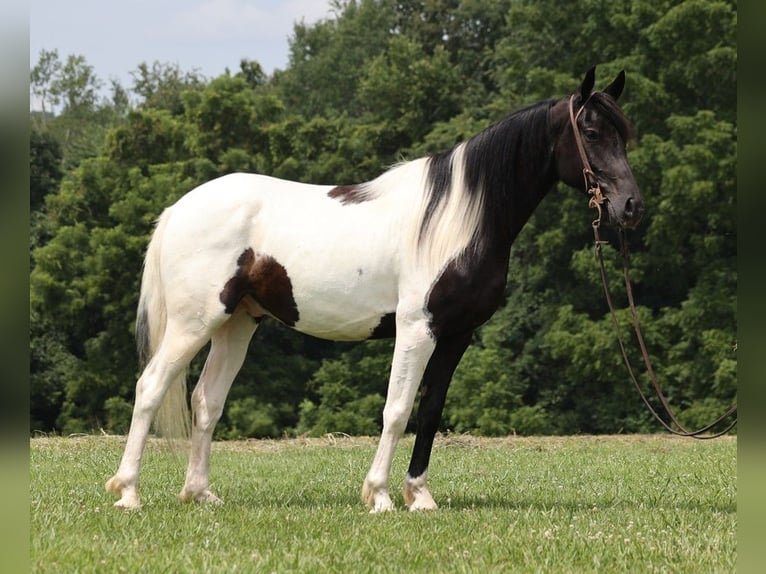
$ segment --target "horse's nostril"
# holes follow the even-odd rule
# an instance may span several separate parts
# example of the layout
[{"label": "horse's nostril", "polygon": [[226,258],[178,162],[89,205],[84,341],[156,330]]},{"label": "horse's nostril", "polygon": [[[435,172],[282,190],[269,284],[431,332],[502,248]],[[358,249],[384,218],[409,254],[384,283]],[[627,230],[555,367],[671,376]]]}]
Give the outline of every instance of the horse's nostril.
[{"label": "horse's nostril", "polygon": [[630,197],[625,201],[624,210],[624,221],[629,225],[637,225],[641,219],[643,214],[643,203],[641,199]]}]

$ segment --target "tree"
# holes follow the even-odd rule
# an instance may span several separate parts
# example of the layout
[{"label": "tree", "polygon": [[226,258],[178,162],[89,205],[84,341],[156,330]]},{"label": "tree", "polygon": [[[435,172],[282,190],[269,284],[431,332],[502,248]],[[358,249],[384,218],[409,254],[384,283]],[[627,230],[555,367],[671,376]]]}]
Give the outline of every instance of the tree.
[{"label": "tree", "polygon": [[[737,24],[736,3],[706,0],[688,0],[679,3],[668,10],[646,29],[649,55],[657,69],[657,77],[668,90],[676,97],[677,113],[690,114],[699,109],[717,110],[723,113],[722,119],[731,122],[735,121],[736,107],[736,28]],[[716,80],[711,82],[711,71]]]},{"label": "tree", "polygon": [[250,60],[243,58],[240,62],[240,69],[236,76],[244,79],[251,88],[257,88],[266,85],[268,78],[261,65],[256,61]]},{"label": "tree", "polygon": [[290,41],[289,72],[276,76],[275,84],[278,94],[292,112],[307,117],[316,115],[330,117],[346,113],[357,115],[355,96],[358,85],[368,61],[384,50],[395,24],[395,11],[393,3],[373,0],[337,2],[335,6],[339,18],[323,20],[309,26],[302,23],[296,24]]},{"label": "tree", "polygon": [[30,210],[34,212],[42,208],[46,196],[56,191],[62,177],[62,154],[61,147],[56,139],[47,131],[41,131],[33,128],[30,132]]},{"label": "tree", "polygon": [[458,111],[458,87],[460,83],[458,71],[450,63],[446,51],[438,46],[432,55],[427,56],[420,45],[404,37],[392,37],[385,52],[372,59],[368,66],[366,76],[360,80],[358,95],[360,105],[371,121],[395,126],[396,130],[407,136],[396,142],[396,149],[402,149],[423,138],[437,121],[446,121]]},{"label": "tree", "polygon": [[167,111],[172,115],[178,115],[184,113],[184,106],[181,95],[183,92],[201,89],[206,83],[205,78],[196,71],[183,72],[177,64],[165,64],[155,61],[150,66],[145,62],[140,63],[135,71],[130,72],[133,79],[132,91],[140,97],[139,107],[150,108]]},{"label": "tree", "polygon": [[38,62],[32,69],[30,75],[30,88],[33,106],[39,103],[41,110],[31,112],[31,127],[40,132],[45,131],[60,144],[62,155],[62,164],[65,170],[75,167],[83,159],[96,156],[103,145],[106,132],[125,117],[129,103],[127,91],[117,82],[111,82],[111,100],[102,97],[99,93],[104,84],[96,75],[92,66],[80,55],[69,55],[62,65],[57,51],[42,50]]},{"label": "tree", "polygon": [[[59,58],[57,50],[47,51],[49,50],[41,50],[38,62],[32,69],[30,75],[30,89],[33,95],[37,99],[32,102],[39,102],[41,108],[43,123],[48,115],[54,112],[55,106],[59,104],[60,98],[55,87],[55,81],[61,71],[62,66]],[[47,103],[48,109],[45,108]]]},{"label": "tree", "polygon": [[253,137],[256,118],[256,95],[244,78],[224,75],[213,80],[202,90],[192,95],[187,92],[185,100],[187,117],[192,120],[192,124],[196,129],[188,140],[192,153],[208,158],[217,164],[221,153],[233,148],[248,148],[257,153],[258,149],[251,149],[258,145],[260,139]]},{"label": "tree", "polygon": [[101,80],[95,75],[93,67],[87,63],[83,55],[69,55],[63,65],[57,69],[57,73],[50,86],[51,93],[62,102],[64,113],[72,113],[92,111],[98,101],[98,93],[102,86]]},{"label": "tree", "polygon": [[393,344],[389,341],[374,341],[356,345],[337,359],[324,361],[309,383],[309,388],[316,400],[306,399],[300,404],[300,419],[296,431],[302,434],[321,435],[333,432],[340,432],[348,434],[378,434],[382,426],[382,410]]}]

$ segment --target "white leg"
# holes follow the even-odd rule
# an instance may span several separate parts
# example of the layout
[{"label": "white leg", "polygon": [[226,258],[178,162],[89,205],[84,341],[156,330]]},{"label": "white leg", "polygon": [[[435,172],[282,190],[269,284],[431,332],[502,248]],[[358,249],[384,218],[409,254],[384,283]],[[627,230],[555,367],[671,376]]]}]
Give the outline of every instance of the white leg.
[{"label": "white leg", "polygon": [[212,337],[211,349],[199,380],[192,394],[192,431],[191,452],[184,486],[179,497],[184,503],[189,501],[221,503],[220,499],[209,490],[209,460],[212,437],[215,426],[222,413],[225,400],[232,383],[244,360],[249,343],[258,324],[240,308],[233,315]]},{"label": "white leg", "polygon": [[414,323],[402,324],[397,320],[397,335],[385,406],[383,413],[383,429],[375,456],[364,483],[362,491],[362,500],[372,512],[381,512],[393,510],[393,505],[388,490],[389,476],[395,448],[406,426],[420,382],[429,359],[435,347],[435,342],[428,329],[426,319],[422,318]]},{"label": "white leg", "polygon": [[151,424],[166,392],[172,382],[184,374],[191,360],[205,342],[203,338],[179,334],[168,328],[159,349],[137,381],[135,402],[126,446],[117,472],[104,486],[108,492],[120,495],[120,499],[113,505],[118,508],[129,509],[140,508],[138,485],[141,460]]}]

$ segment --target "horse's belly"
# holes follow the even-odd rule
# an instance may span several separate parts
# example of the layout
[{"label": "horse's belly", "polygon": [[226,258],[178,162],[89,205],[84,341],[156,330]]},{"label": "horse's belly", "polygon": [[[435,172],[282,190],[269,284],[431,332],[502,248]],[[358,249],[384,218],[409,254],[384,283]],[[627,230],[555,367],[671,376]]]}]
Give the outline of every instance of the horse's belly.
[{"label": "horse's belly", "polygon": [[323,195],[321,200],[298,210],[289,202],[272,202],[263,205],[254,221],[251,243],[256,251],[270,255],[283,266],[290,283],[299,318],[291,327],[304,333],[331,340],[361,340],[371,337],[382,319],[397,310],[401,239],[394,218],[372,204],[362,204],[354,208],[343,206],[335,200],[329,200]]},{"label": "horse's belly", "polygon": [[304,320],[299,321],[294,328],[300,332],[319,338],[335,341],[359,341],[373,338],[384,323],[387,313],[372,315],[361,315],[355,316],[347,314],[336,314],[323,312],[315,316],[311,316]]},{"label": "horse's belly", "polygon": [[361,265],[347,273],[326,272],[324,276],[310,283],[303,283],[299,273],[294,285],[294,295],[298,312],[298,319],[294,325],[296,330],[316,337],[333,340],[363,340],[374,336],[388,316],[395,312],[397,301],[397,287],[392,275],[365,277],[365,267]]}]

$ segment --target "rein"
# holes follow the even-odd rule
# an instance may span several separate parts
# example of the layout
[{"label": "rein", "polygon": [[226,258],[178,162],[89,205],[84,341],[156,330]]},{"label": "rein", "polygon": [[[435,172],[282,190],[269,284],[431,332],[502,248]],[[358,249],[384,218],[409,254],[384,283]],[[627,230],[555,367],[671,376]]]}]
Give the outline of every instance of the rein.
[{"label": "rein", "polygon": [[[713,439],[728,433],[737,423],[737,408],[736,404],[731,407],[722,415],[712,422],[699,429],[690,431],[681,424],[667,400],[657,380],[643,337],[634,301],[629,272],[629,257],[624,228],[619,230],[620,250],[623,262],[623,274],[633,326],[647,371],[657,398],[668,416],[677,429],[674,428],[663,419],[652,406],[638,383],[629,359],[621,336],[618,322],[610,293],[603,257],[603,245],[608,242],[601,240],[599,230],[602,218],[602,206],[605,200],[596,177],[590,166],[580,132],[577,127],[577,119],[587,103],[587,99],[575,115],[574,108],[574,94],[569,99],[569,116],[578,150],[583,166],[583,175],[589,198],[589,207],[597,209],[597,217],[592,223],[596,253],[599,264],[602,283],[616,337],[629,375],[642,400],[656,420],[669,432],[678,436],[699,439]],[[705,434],[732,416],[735,418],[722,430],[713,434]]]}]

